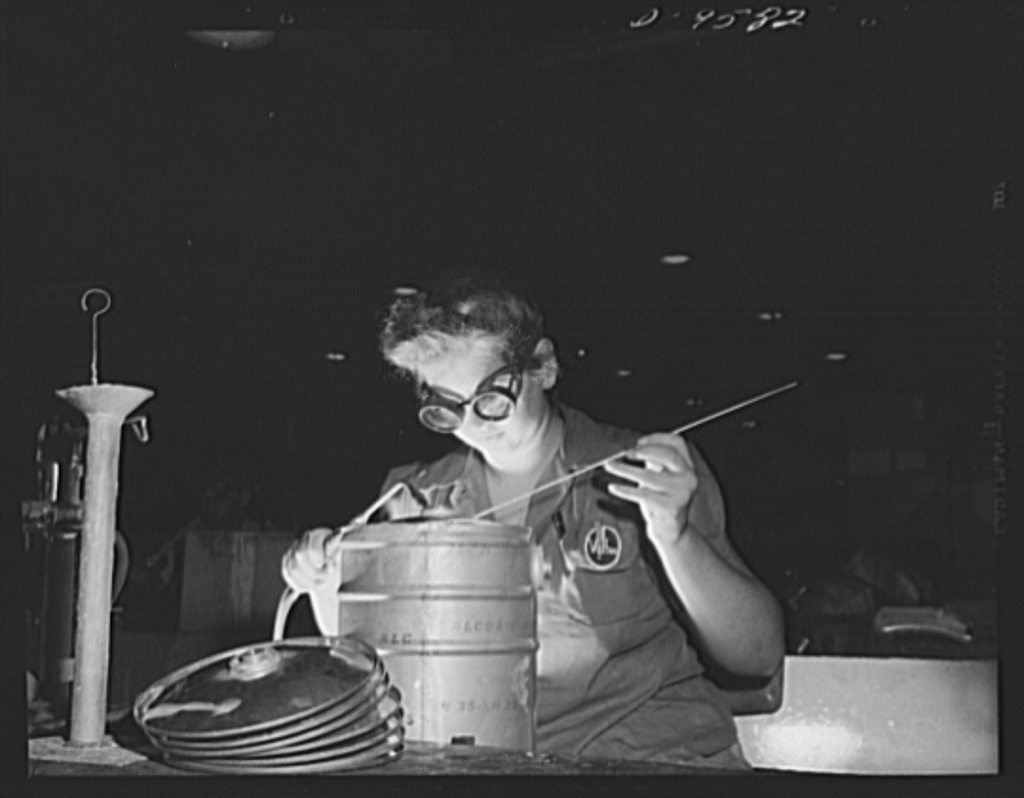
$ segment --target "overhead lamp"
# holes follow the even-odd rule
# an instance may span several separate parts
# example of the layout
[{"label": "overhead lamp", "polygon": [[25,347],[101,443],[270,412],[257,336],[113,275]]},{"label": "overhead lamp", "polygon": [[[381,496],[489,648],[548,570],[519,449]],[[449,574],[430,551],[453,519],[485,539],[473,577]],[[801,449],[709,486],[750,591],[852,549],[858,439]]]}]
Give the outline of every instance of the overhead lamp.
[{"label": "overhead lamp", "polygon": [[691,261],[691,256],[684,253],[670,253],[664,255],[660,258],[660,262],[665,265],[676,266],[685,264]]},{"label": "overhead lamp", "polygon": [[188,36],[197,42],[222,49],[243,50],[254,50],[268,46],[274,39],[277,31],[271,30],[192,30],[186,32]]},{"label": "overhead lamp", "polygon": [[825,354],[825,359],[830,362],[841,362],[847,360],[849,356],[848,353],[841,351],[833,351]]},{"label": "overhead lamp", "polygon": [[632,30],[646,27],[656,22],[660,15],[660,8],[656,7],[652,7],[629,21],[629,26]]},{"label": "overhead lamp", "polygon": [[784,314],[780,311],[766,311],[758,314],[757,319],[764,322],[772,322],[781,320]]},{"label": "overhead lamp", "polygon": [[411,286],[398,286],[393,289],[393,293],[398,296],[413,296],[419,293],[419,289]]},{"label": "overhead lamp", "polygon": [[340,352],[328,352],[325,356],[328,361],[335,362],[344,362],[347,358],[347,354]]},{"label": "overhead lamp", "polygon": [[632,376],[633,372],[629,369],[620,369],[615,372],[615,376],[622,378],[626,378]]}]

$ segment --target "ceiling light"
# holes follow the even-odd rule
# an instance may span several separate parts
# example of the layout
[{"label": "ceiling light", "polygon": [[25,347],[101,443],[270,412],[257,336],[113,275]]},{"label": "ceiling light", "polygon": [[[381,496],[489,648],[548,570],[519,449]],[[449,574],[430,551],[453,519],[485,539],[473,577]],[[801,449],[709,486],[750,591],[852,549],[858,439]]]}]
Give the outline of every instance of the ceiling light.
[{"label": "ceiling light", "polygon": [[832,362],[840,362],[844,361],[848,359],[848,353],[840,351],[834,351],[826,354],[825,357],[826,360]]},{"label": "ceiling light", "polygon": [[756,319],[766,322],[772,322],[781,320],[783,317],[783,313],[779,311],[766,311],[758,314]]},{"label": "ceiling light", "polygon": [[622,378],[630,377],[634,373],[628,369],[620,369],[615,372],[615,376]]},{"label": "ceiling light", "polygon": [[660,15],[660,9],[657,7],[653,7],[640,15],[630,20],[629,25],[632,29],[642,28],[654,23]]},{"label": "ceiling light", "polygon": [[198,42],[223,49],[244,50],[258,49],[267,46],[274,40],[276,32],[272,30],[197,30],[186,32],[189,37]]},{"label": "ceiling light", "polygon": [[326,354],[326,358],[328,361],[337,362],[345,361],[347,359],[347,355],[345,353],[337,352],[330,352]]},{"label": "ceiling light", "polygon": [[664,255],[660,258],[660,262],[664,264],[673,266],[686,264],[691,261],[691,256],[683,253],[672,253]]},{"label": "ceiling light", "polygon": [[399,286],[393,289],[393,294],[400,296],[413,296],[419,293],[419,289],[411,286]]}]

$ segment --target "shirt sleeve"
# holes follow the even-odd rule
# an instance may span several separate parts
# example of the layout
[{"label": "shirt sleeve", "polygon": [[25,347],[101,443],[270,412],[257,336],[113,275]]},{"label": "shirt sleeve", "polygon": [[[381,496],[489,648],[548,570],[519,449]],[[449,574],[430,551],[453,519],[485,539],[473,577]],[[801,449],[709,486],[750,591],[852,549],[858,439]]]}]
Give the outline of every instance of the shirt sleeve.
[{"label": "shirt sleeve", "polygon": [[382,495],[392,488],[397,482],[412,482],[412,478],[422,467],[421,463],[416,462],[410,464],[394,467],[387,474],[380,490],[378,496]]},{"label": "shirt sleeve", "polygon": [[[398,491],[395,496],[391,497],[378,513],[382,513],[389,520],[394,520],[419,516],[423,514],[424,507],[411,491],[406,489]],[[378,497],[383,496],[398,484],[403,483],[409,486],[415,486],[415,479],[422,466],[419,462],[393,468],[389,471],[379,492]]]}]

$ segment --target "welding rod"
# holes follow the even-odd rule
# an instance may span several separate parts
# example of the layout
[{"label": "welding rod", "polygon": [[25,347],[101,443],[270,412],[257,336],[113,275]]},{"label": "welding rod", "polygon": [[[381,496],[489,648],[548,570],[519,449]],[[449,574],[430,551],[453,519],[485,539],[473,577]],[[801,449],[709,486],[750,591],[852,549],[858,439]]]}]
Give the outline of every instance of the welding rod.
[{"label": "welding rod", "polygon": [[[496,505],[473,516],[473,520],[478,520],[499,510],[517,503],[529,497],[602,466],[629,453],[630,448],[617,453],[551,481],[520,496]],[[800,383],[794,381],[735,404],[672,430],[671,434],[678,435],[696,427],[795,387]]]}]

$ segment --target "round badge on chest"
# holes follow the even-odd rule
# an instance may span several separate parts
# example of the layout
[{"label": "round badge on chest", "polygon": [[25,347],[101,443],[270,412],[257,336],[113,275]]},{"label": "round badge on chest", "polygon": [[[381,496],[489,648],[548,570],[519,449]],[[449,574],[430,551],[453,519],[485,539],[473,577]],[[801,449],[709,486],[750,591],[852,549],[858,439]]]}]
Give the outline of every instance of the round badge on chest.
[{"label": "round badge on chest", "polygon": [[614,567],[620,562],[623,546],[621,536],[615,528],[598,522],[586,535],[583,546],[583,556],[587,565],[596,570],[605,571]]}]

